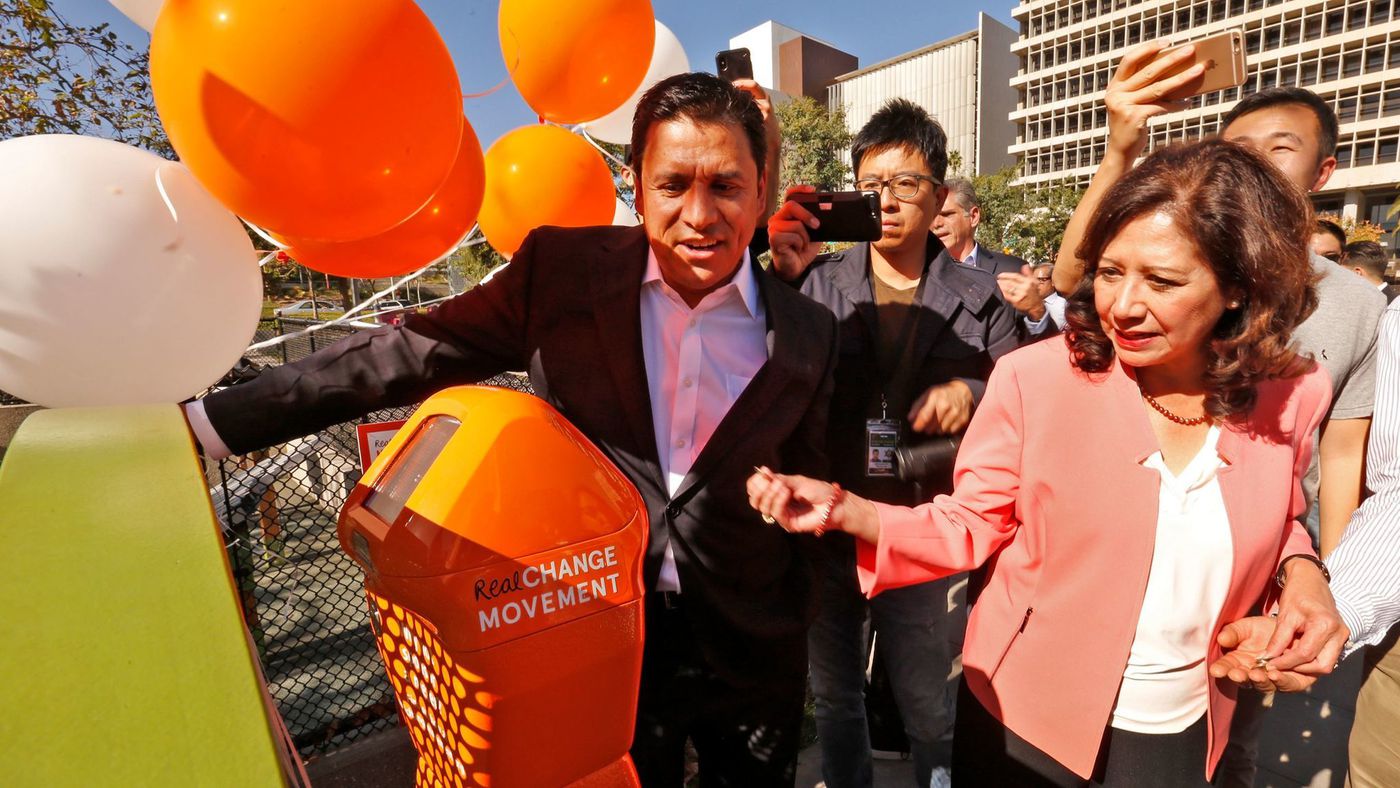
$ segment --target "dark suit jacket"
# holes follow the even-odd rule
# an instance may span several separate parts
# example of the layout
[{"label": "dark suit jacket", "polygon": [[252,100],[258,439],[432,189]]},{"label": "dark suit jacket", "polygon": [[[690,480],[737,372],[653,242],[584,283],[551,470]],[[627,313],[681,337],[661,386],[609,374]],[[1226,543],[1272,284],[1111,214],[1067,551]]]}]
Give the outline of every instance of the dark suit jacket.
[{"label": "dark suit jacket", "polygon": [[[1024,259],[1002,252],[996,252],[978,243],[975,267],[995,276],[1003,272],[1022,273],[1022,269],[1027,263]],[[1037,341],[1060,333],[1058,326],[1051,320],[1046,320],[1040,332],[1032,334],[1023,322],[1021,327],[1023,343]],[[1027,316],[1019,313],[1022,318]]]},{"label": "dark suit jacket", "polygon": [[997,252],[979,243],[977,247],[977,254],[975,259],[976,267],[993,275],[1005,272],[1022,273],[1022,266],[1027,264],[1025,260],[1016,256],[1001,252]]},{"label": "dark suit jacket", "polygon": [[270,445],[385,407],[416,402],[444,387],[481,381],[506,370],[528,370],[535,391],[587,435],[636,484],[649,510],[651,534],[645,568],[647,587],[654,587],[667,538],[672,542],[688,618],[711,666],[740,686],[801,680],[805,673],[805,630],[814,614],[815,578],[809,555],[814,541],[765,524],[747,504],[745,481],[757,464],[797,473],[825,475],[824,437],[835,362],[835,321],[829,312],[767,275],[757,277],[767,310],[768,360],[722,421],[672,499],[662,478],[654,435],[640,332],[640,290],[649,248],[643,228],[596,227],[575,229],[541,228],[529,236],[511,263],[489,282],[397,327],[359,334],[299,362],[272,369],[253,382],[210,395],[204,402],[211,423],[235,453]]}]

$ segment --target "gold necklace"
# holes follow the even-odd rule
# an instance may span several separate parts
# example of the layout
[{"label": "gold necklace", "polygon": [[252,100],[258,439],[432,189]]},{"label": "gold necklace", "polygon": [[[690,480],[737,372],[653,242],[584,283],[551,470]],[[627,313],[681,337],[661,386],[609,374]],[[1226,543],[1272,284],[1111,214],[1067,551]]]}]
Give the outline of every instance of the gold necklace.
[{"label": "gold necklace", "polygon": [[1184,426],[1194,426],[1203,424],[1209,421],[1209,414],[1193,418],[1185,418],[1174,413],[1168,409],[1159,402],[1151,395],[1144,391],[1140,392],[1152,408],[1171,421]]}]

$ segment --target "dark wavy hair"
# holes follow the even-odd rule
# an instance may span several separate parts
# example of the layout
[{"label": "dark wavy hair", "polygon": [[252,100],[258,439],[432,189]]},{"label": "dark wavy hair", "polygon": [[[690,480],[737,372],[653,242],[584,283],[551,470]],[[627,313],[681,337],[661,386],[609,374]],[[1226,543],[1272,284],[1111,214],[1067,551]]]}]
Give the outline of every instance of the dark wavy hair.
[{"label": "dark wavy hair", "polygon": [[948,162],[946,133],[941,125],[924,107],[902,98],[895,98],[888,101],[874,113],[853,139],[851,152],[852,172],[858,174],[862,160],[867,155],[898,147],[906,147],[923,155],[933,177],[941,183],[945,180]]},{"label": "dark wavy hair", "polygon": [[766,165],[766,148],[762,113],[752,96],[714,75],[701,72],[689,72],[675,75],[662,80],[644,92],[634,113],[628,164],[640,181],[648,133],[652,126],[660,122],[686,120],[696,124],[733,124],[743,131],[759,174],[764,174]]},{"label": "dark wavy hair", "polygon": [[1169,215],[1213,271],[1222,289],[1239,293],[1240,308],[1227,310],[1216,325],[1208,352],[1205,410],[1216,421],[1243,420],[1255,404],[1258,384],[1269,379],[1297,377],[1313,367],[1312,359],[1295,354],[1290,345],[1292,332],[1317,306],[1307,246],[1314,228],[1312,208],[1304,193],[1287,180],[1264,156],[1238,144],[1210,139],[1157,150],[1109,191],[1091,220],[1077,254],[1086,263],[1082,280],[1068,301],[1066,340],[1076,367],[1086,372],[1105,372],[1114,364],[1114,348],[1101,323],[1095,306],[1093,284],[1104,249],[1133,220],[1158,211]]}]

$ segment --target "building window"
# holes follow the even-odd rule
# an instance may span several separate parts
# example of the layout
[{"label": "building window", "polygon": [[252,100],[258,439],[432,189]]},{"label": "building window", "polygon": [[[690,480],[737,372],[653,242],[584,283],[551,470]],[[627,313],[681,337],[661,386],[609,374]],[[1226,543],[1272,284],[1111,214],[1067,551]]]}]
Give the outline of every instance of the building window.
[{"label": "building window", "polygon": [[1337,100],[1337,114],[1339,123],[1349,123],[1355,120],[1357,105],[1357,99],[1354,97],[1348,97]]},{"label": "building window", "polygon": [[1327,35],[1335,35],[1340,33],[1344,30],[1345,14],[1344,9],[1336,9],[1327,13],[1326,19]]},{"label": "building window", "polygon": [[1372,92],[1362,96],[1360,100],[1358,120],[1369,120],[1379,117],[1380,101],[1381,98],[1379,92]]},{"label": "building window", "polygon": [[1343,61],[1342,72],[1344,77],[1350,77],[1360,75],[1362,68],[1362,56],[1360,52],[1351,52],[1343,55]]},{"label": "building window", "polygon": [[1377,157],[1377,163],[1392,163],[1397,161],[1397,154],[1400,153],[1400,138],[1394,136],[1378,140]]},{"label": "building window", "polygon": [[1373,141],[1357,142],[1352,163],[1353,166],[1370,166],[1373,162],[1375,146]]},{"label": "building window", "polygon": [[1383,115],[1388,117],[1391,116],[1400,115],[1400,88],[1387,90],[1384,95],[1384,102]]}]

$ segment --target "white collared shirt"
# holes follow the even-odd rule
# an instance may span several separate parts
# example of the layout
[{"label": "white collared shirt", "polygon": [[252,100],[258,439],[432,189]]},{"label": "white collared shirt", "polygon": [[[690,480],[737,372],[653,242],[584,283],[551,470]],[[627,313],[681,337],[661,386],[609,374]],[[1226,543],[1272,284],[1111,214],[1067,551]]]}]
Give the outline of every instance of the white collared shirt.
[{"label": "white collared shirt", "polygon": [[1162,734],[1182,732],[1207,710],[1209,681],[1206,662],[1213,635],[1212,628],[1228,596],[1234,559],[1232,535],[1218,477],[1223,462],[1217,451],[1220,427],[1212,426],[1199,452],[1178,475],[1171,472],[1158,450],[1142,464],[1160,474],[1159,511],[1150,573],[1136,631],[1111,722],[1113,728],[1141,733]]},{"label": "white collared shirt", "polygon": [[[704,297],[693,310],[662,278],[655,253],[649,251],[640,297],[641,334],[656,445],[662,473],[669,494],[674,495],[702,450],[737,398],[767,360],[765,309],[747,251],[732,280]],[[672,545],[668,542],[655,591],[680,591]]]},{"label": "white collared shirt", "polygon": [[964,259],[959,262],[972,267],[977,267],[977,259],[980,246],[975,240],[972,248]]},{"label": "white collared shirt", "polygon": [[1332,574],[1331,588],[1340,615],[1352,635],[1344,653],[1349,654],[1362,645],[1378,645],[1400,618],[1400,301],[1382,313],[1377,344],[1375,408],[1369,436],[1366,463],[1367,487],[1375,492],[1354,512],[1337,547],[1325,561]]}]

